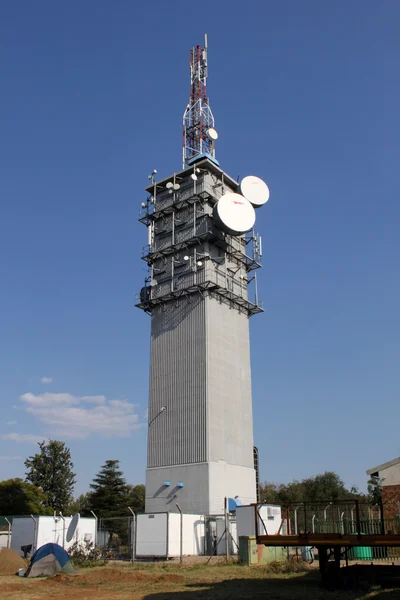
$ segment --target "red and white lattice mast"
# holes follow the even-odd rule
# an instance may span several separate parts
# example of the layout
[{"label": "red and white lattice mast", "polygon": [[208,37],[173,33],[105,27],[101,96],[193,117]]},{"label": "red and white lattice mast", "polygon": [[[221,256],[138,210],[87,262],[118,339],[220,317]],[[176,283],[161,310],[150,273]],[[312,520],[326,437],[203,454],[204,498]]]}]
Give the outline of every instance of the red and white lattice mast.
[{"label": "red and white lattice mast", "polygon": [[204,50],[198,45],[192,48],[190,52],[190,71],[191,77],[190,96],[189,101],[183,116],[183,168],[191,164],[196,157],[207,156],[215,161],[215,141],[218,135],[214,127],[214,119],[207,96],[206,84],[208,67],[207,62],[207,33],[205,37]]}]

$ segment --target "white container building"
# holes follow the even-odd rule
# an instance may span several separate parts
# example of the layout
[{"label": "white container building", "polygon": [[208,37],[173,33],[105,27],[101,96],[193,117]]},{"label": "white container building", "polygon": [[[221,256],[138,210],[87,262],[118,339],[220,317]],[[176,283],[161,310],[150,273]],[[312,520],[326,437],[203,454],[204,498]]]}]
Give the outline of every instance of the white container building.
[{"label": "white container building", "polygon": [[[167,558],[180,556],[181,546],[181,515],[174,513],[156,513],[152,514],[141,514],[137,515],[136,529],[136,557],[162,557]],[[203,555],[205,552],[205,517],[201,515],[182,514],[182,555]]]},{"label": "white container building", "polygon": [[[286,527],[281,526],[282,522],[281,513],[281,507],[276,505],[270,505],[265,504],[257,506],[258,512],[257,520],[258,534],[263,535],[267,534],[272,535],[278,534],[280,528],[282,534],[286,532]],[[236,511],[237,531],[237,537],[248,536],[256,536],[256,522],[255,505],[242,505],[237,507]]]},{"label": "white container building", "polygon": [[56,543],[67,550],[76,542],[83,545],[87,542],[96,542],[96,520],[93,518],[82,518],[80,519],[73,538],[67,543],[67,531],[73,517],[47,516],[38,516],[34,518],[28,517],[17,517],[13,519],[12,527],[11,548],[20,555],[24,555],[20,547],[32,545],[31,554],[38,548],[47,543]]}]

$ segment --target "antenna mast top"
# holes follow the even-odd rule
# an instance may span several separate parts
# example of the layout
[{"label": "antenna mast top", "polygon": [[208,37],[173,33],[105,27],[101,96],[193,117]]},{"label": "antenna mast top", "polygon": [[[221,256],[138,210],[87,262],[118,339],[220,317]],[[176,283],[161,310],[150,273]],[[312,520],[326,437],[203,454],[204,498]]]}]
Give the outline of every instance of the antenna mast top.
[{"label": "antenna mast top", "polygon": [[207,155],[215,160],[215,153],[214,142],[218,136],[214,128],[214,118],[208,101],[206,89],[206,83],[208,67],[207,58],[207,35],[205,33],[204,50],[199,45],[192,48],[190,52],[190,72],[191,76],[190,95],[189,101],[183,116],[183,167],[187,166],[191,160],[198,155]]}]

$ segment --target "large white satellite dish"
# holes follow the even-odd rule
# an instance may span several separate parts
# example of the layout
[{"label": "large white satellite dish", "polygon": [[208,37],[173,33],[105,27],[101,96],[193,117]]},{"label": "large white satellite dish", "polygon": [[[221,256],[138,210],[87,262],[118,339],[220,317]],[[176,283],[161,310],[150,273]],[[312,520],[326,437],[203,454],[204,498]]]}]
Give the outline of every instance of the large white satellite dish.
[{"label": "large white satellite dish", "polygon": [[69,542],[72,540],[76,532],[80,519],[80,514],[76,513],[73,517],[68,528],[66,537],[66,541]]},{"label": "large white satellite dish", "polygon": [[209,128],[206,133],[209,138],[210,139],[214,141],[218,139],[218,135],[217,131],[213,128]]},{"label": "large white satellite dish", "polygon": [[222,231],[232,235],[241,235],[249,231],[253,228],[255,221],[255,212],[251,203],[244,197],[239,194],[229,192],[221,196],[214,208],[213,213],[213,217],[216,224]]},{"label": "large white satellite dish", "polygon": [[270,194],[269,188],[265,182],[261,179],[255,176],[246,176],[242,181],[240,185],[240,190],[243,196],[247,198],[255,208],[259,207],[263,205],[268,201]]}]

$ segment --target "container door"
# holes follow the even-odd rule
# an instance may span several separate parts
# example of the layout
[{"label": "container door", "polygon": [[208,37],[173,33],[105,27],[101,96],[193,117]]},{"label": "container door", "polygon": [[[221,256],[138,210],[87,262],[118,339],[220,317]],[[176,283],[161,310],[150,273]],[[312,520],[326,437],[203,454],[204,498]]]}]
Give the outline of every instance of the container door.
[{"label": "container door", "polygon": [[137,516],[137,522],[136,555],[150,557],[166,557],[168,548],[168,513],[155,513],[153,514],[141,514]]}]

